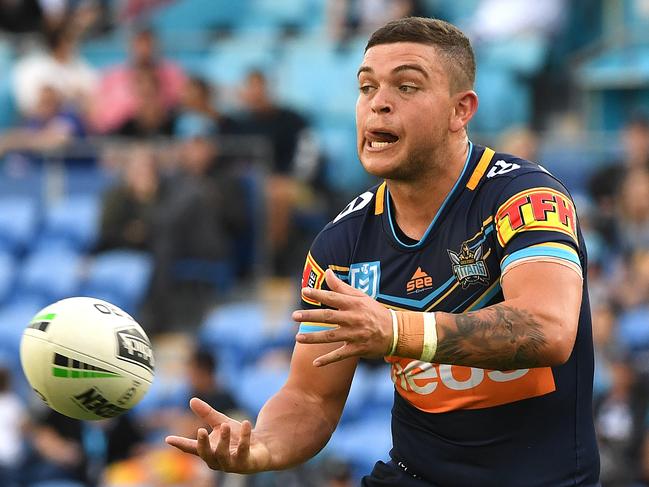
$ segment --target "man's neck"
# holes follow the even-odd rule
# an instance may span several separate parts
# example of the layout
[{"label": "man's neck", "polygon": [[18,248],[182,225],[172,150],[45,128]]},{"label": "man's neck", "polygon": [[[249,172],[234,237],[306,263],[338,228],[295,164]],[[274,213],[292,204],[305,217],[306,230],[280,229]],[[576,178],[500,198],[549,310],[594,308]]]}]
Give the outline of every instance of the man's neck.
[{"label": "man's neck", "polygon": [[441,207],[443,202],[460,176],[462,172],[469,150],[469,145],[465,138],[452,144],[446,152],[437,155],[437,160],[431,162],[432,171],[413,181],[397,181],[391,180],[387,182],[394,207],[394,220],[402,232],[407,236],[417,241],[422,238]]}]

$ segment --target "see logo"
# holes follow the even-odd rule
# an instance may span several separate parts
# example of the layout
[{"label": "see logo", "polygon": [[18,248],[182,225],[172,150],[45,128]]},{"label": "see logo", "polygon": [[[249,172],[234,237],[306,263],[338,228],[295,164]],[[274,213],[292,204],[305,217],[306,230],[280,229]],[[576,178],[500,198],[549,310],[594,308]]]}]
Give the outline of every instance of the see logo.
[{"label": "see logo", "polygon": [[419,266],[408,282],[406,288],[408,293],[421,292],[431,287],[433,283],[432,278],[424,271]]}]

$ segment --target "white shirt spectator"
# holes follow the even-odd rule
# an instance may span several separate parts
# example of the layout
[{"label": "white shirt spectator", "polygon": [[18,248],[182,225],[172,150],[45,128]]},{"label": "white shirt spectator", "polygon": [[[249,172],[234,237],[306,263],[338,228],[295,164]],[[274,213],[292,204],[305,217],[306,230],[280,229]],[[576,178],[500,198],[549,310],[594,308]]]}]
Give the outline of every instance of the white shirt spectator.
[{"label": "white shirt spectator", "polygon": [[20,401],[15,393],[9,392],[0,392],[0,430],[3,434],[3,440],[0,444],[0,465],[5,466],[15,466],[20,458],[22,451],[23,438],[22,431],[22,427],[24,420],[24,413],[25,407]]},{"label": "white shirt spectator", "polygon": [[38,53],[27,57],[17,63],[14,69],[13,84],[14,95],[20,111],[24,114],[32,114],[37,104],[40,92],[44,86],[50,86],[62,94],[66,102],[70,102],[81,108],[87,98],[92,95],[98,82],[98,76],[95,70],[87,63],[78,57],[74,57],[64,63],[45,53]]}]

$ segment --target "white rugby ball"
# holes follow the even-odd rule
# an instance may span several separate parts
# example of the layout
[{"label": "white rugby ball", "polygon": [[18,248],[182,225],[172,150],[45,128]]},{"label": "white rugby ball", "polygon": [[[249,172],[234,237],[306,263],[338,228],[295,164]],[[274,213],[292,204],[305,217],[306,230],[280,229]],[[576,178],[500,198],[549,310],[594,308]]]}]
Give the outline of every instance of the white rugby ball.
[{"label": "white rugby ball", "polygon": [[86,420],[98,420],[118,416],[136,405],[142,398],[153,381],[154,373],[154,360],[151,344],[142,327],[128,314],[116,306],[103,300],[87,297],[74,297],[59,301],[46,307],[36,314],[23,333],[20,349],[21,362],[25,374],[32,388],[49,407],[69,417]]}]

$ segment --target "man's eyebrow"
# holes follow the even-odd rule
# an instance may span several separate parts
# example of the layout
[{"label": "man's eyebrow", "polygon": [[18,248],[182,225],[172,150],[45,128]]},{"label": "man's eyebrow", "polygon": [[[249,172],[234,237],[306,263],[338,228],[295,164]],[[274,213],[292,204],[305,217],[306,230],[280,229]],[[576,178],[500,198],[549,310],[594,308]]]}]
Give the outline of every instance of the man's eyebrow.
[{"label": "man's eyebrow", "polygon": [[417,64],[405,64],[395,67],[392,71],[392,73],[396,73],[409,70],[413,70],[418,72],[424,76],[424,78],[429,79],[429,75],[425,69],[419,65]]},{"label": "man's eyebrow", "polygon": [[359,77],[361,73],[366,72],[371,74],[375,71],[370,67],[366,66],[361,66],[358,71],[357,73],[357,77]]},{"label": "man's eyebrow", "polygon": [[[413,70],[418,72],[422,75],[427,79],[431,78],[430,77],[426,70],[418,64],[405,64],[395,67],[392,71],[393,74],[409,70]],[[361,73],[366,72],[370,74],[374,74],[374,70],[368,66],[361,66],[357,73],[357,78]]]}]

